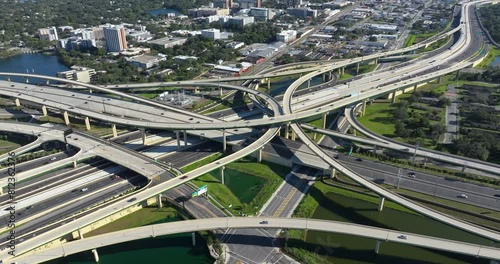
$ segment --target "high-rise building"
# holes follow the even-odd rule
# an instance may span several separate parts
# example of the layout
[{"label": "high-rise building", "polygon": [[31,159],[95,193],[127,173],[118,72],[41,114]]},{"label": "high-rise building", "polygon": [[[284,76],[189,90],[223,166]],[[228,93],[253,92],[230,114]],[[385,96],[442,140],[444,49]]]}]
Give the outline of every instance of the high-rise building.
[{"label": "high-rise building", "polygon": [[239,2],[239,6],[242,8],[253,8],[251,7],[260,8],[261,6],[261,0],[240,0]]},{"label": "high-rise building", "polygon": [[104,28],[104,34],[107,50],[109,52],[120,52],[126,49],[127,49],[127,43],[126,38],[125,31],[123,27],[113,26],[108,27]]},{"label": "high-rise building", "polygon": [[57,31],[55,27],[51,27],[49,28],[44,28],[38,29],[40,39],[42,40],[46,40],[51,41],[58,40],[58,36]]}]

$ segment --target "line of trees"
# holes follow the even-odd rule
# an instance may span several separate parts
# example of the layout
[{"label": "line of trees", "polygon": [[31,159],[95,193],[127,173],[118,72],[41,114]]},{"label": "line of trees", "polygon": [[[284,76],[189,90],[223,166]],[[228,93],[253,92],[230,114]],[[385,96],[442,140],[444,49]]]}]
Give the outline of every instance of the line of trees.
[{"label": "line of trees", "polygon": [[497,42],[500,42],[500,6],[498,5],[494,5],[490,4],[490,5],[479,8],[478,13],[479,11],[481,21],[483,25],[489,33],[493,39]]}]

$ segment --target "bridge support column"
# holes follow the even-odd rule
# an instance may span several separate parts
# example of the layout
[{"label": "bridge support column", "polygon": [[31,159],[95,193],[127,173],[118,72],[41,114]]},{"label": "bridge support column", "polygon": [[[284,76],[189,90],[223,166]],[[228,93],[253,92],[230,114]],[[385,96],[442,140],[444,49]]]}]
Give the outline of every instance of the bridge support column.
[{"label": "bridge support column", "polygon": [[336,169],[332,167],[329,169],[331,169],[330,172],[330,179],[334,179],[336,174]]},{"label": "bridge support column", "polygon": [[221,88],[220,87],[219,92],[220,97],[224,96],[223,95],[223,89]]},{"label": "bridge support column", "polygon": [[392,93],[392,103],[395,103],[396,101],[396,94],[397,90],[393,90],[395,91]]},{"label": "bridge support column", "polygon": [[378,63],[378,58],[375,58],[374,63],[374,65],[377,65]]},{"label": "bridge support column", "polygon": [[195,246],[196,244],[196,233],[194,232],[192,232],[192,245]]},{"label": "bridge support column", "polygon": [[378,154],[376,153],[377,149],[377,147],[375,144],[373,147],[373,155],[374,155]]},{"label": "bridge support column", "polygon": [[222,135],[223,145],[223,152],[226,152],[227,147],[226,136],[226,132],[224,128]]},{"label": "bridge support column", "polygon": [[360,63],[357,63],[356,68],[356,75],[360,74],[359,73]]},{"label": "bridge support column", "polygon": [[270,78],[267,78],[267,87],[269,93],[271,89],[271,83]]},{"label": "bridge support column", "polygon": [[378,211],[382,211],[383,209],[384,204],[385,200],[385,197],[381,196],[379,198]]},{"label": "bridge support column", "polygon": [[98,253],[96,249],[93,249],[92,252],[94,256],[96,264],[97,263],[99,262],[99,257]]},{"label": "bridge support column", "polygon": [[78,233],[79,239],[84,239],[84,238],[83,234],[80,228],[78,228]]},{"label": "bridge support column", "polygon": [[257,159],[259,163],[262,162],[262,156],[263,148],[259,148],[258,153],[258,158]]},{"label": "bridge support column", "polygon": [[86,128],[87,130],[91,130],[90,121],[89,117],[85,117],[85,122]]},{"label": "bridge support column", "polygon": [[322,129],[326,129],[327,117],[327,113],[323,113],[322,118]]},{"label": "bridge support column", "polygon": [[77,163],[76,158],[73,162],[73,168],[76,168],[77,167]]},{"label": "bridge support column", "polygon": [[25,77],[25,82],[28,83],[29,83],[29,78]]},{"label": "bridge support column", "polygon": [[291,140],[294,141],[296,140],[296,135],[295,131],[292,130],[291,133]]},{"label": "bridge support column", "polygon": [[308,79],[307,86],[308,89],[311,85],[311,79]]},{"label": "bridge support column", "polygon": [[147,135],[145,131],[145,128],[141,128],[139,129],[141,133],[142,143],[145,147],[147,144]]},{"label": "bridge support column", "polygon": [[50,81],[48,80],[46,80],[46,85],[49,85],[50,83]]},{"label": "bridge support column", "polygon": [[89,93],[93,94],[92,93],[92,89],[89,89]]},{"label": "bridge support column", "polygon": [[69,115],[68,115],[67,111],[64,111],[63,116],[64,116],[64,120],[66,125],[70,125]]},{"label": "bridge support column", "polygon": [[179,149],[181,148],[180,143],[180,135],[179,131],[175,131],[177,143],[177,148]]},{"label": "bridge support column", "polygon": [[345,73],[345,67],[342,67],[341,70],[341,75],[344,75]]},{"label": "bridge support column", "polygon": [[42,110],[43,116],[47,116],[48,112],[47,113],[47,108],[44,104],[42,107]]},{"label": "bridge support column", "polygon": [[287,229],[284,230],[285,234],[285,242],[288,242],[289,238],[289,230]]},{"label": "bridge support column", "polygon": [[289,125],[287,125],[283,128],[285,128],[285,136],[284,134],[285,139],[288,139],[289,137],[289,127],[290,129]]},{"label": "bridge support column", "polygon": [[117,137],[118,133],[117,135],[117,131],[116,124],[112,124],[112,131],[113,137]]},{"label": "bridge support column", "polygon": [[162,199],[161,194],[158,194],[157,199],[157,204],[158,208],[162,208]]},{"label": "bridge support column", "polygon": [[442,76],[439,76],[437,80],[438,83],[442,83]]},{"label": "bridge support column", "polygon": [[365,100],[363,100],[362,103],[361,115],[362,117],[365,116],[366,106],[367,101]]},{"label": "bridge support column", "polygon": [[15,100],[15,104],[18,108],[19,107],[21,106],[20,101],[17,97]]},{"label": "bridge support column", "polygon": [[188,146],[187,135],[187,134],[186,130],[183,130],[184,145],[184,146]]},{"label": "bridge support column", "polygon": [[375,249],[375,253],[378,254],[379,252],[381,241],[377,240],[376,243]]},{"label": "bridge support column", "polygon": [[322,75],[322,81],[323,83],[327,81],[327,75],[328,74],[324,73]]},{"label": "bridge support column", "polygon": [[461,172],[463,173],[466,169],[466,168],[465,164],[462,168]]},{"label": "bridge support column", "polygon": [[6,80],[10,82],[10,80],[11,82],[10,77],[5,77],[8,79]]},{"label": "bridge support column", "polygon": [[455,78],[458,80],[460,74],[460,70],[457,70]]},{"label": "bridge support column", "polygon": [[225,170],[225,166],[223,166],[220,168],[221,180],[221,181],[224,186],[225,182],[225,172],[224,174]]},{"label": "bridge support column", "polygon": [[417,90],[418,84],[415,84],[413,88],[413,91],[414,93],[418,91]]}]

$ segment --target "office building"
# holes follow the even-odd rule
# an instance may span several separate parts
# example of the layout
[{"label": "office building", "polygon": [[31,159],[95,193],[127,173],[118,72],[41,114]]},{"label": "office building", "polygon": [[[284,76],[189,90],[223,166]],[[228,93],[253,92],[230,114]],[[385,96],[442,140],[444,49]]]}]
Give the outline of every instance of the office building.
[{"label": "office building", "polygon": [[71,38],[67,38],[58,40],[58,47],[61,48],[68,50],[68,51],[73,50],[85,50],[97,47],[95,39],[83,39],[80,37],[69,37]]},{"label": "office building", "polygon": [[227,23],[229,25],[235,26],[240,28],[252,23],[254,23],[254,17],[250,16],[248,17],[229,17]]},{"label": "office building", "polygon": [[239,3],[240,8],[260,8],[261,6],[261,0],[240,0]]},{"label": "office building", "polygon": [[190,17],[194,17],[194,18],[210,16],[216,15],[221,16],[225,16],[229,15],[229,9],[225,8],[220,9],[218,8],[197,8],[193,9],[189,9],[188,12],[188,16]]},{"label": "office building", "polygon": [[45,40],[50,41],[58,40],[58,36],[57,31],[55,27],[51,27],[49,28],[42,28],[38,30],[39,36],[41,40]]},{"label": "office building", "polygon": [[256,20],[262,21],[266,21],[271,19],[273,18],[275,14],[271,9],[267,8],[251,8],[249,14]]},{"label": "office building", "polygon": [[104,35],[106,43],[107,51],[110,52],[120,52],[126,49],[127,49],[127,43],[126,38],[125,31],[123,27],[111,26],[104,28]]},{"label": "office building", "polygon": [[277,41],[286,42],[292,41],[296,39],[297,35],[297,31],[293,30],[286,30],[279,33],[277,35]]},{"label": "office building", "polygon": [[149,41],[147,42],[155,46],[163,48],[169,48],[177,45],[181,45],[185,43],[187,40],[187,38],[176,38],[167,37],[159,39]]},{"label": "office building", "polygon": [[308,8],[289,8],[288,10],[287,8],[287,13],[290,15],[303,18],[310,17],[317,17],[319,11]]},{"label": "office building", "polygon": [[79,37],[83,39],[95,39],[95,34],[93,30],[91,29],[75,29],[77,30],[72,30],[70,33],[72,37]]},{"label": "office building", "polygon": [[127,62],[133,65],[134,67],[143,69],[143,70],[158,66],[161,61],[165,61],[167,59],[164,57],[155,56],[147,55],[141,55],[139,56],[138,56],[127,59]]},{"label": "office building", "polygon": [[85,83],[90,83],[96,73],[94,69],[84,67],[76,66],[72,66],[70,70],[62,72],[57,72],[57,77],[66,79],[71,80],[73,80]]},{"label": "office building", "polygon": [[206,29],[201,31],[201,35],[206,38],[208,38],[213,40],[217,40],[221,38],[221,35],[220,30],[212,28],[213,29]]}]

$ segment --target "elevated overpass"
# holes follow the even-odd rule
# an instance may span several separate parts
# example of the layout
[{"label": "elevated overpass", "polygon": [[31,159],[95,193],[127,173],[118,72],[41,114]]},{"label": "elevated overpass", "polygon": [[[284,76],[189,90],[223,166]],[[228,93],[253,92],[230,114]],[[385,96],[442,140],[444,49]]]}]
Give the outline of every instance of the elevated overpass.
[{"label": "elevated overpass", "polygon": [[220,229],[264,228],[275,229],[296,229],[329,232],[373,239],[378,240],[377,248],[382,241],[403,244],[444,251],[495,260],[500,260],[500,249],[496,248],[427,236],[404,232],[342,222],[297,218],[243,217],[231,217],[229,218],[215,218],[179,221],[128,229],[82,239],[63,244],[59,246],[16,257],[10,260],[19,264],[30,264],[43,262],[73,254],[125,242],[172,234]]},{"label": "elevated overpass", "polygon": [[[379,208],[382,208],[385,198],[387,198],[405,207],[432,218],[450,225],[495,241],[500,241],[500,233],[444,214],[416,203],[391,191],[384,189],[377,184],[373,183],[345,167],[337,161],[325,153],[315,142],[311,140],[298,124],[292,122],[291,126],[297,135],[319,157],[332,166],[332,174],[337,170],[358,183],[376,193],[380,196]],[[310,78],[314,73],[310,73],[293,82],[286,91],[283,100],[283,110],[286,115],[293,115],[291,106],[292,96],[294,92],[299,86]],[[390,90],[393,85],[376,88],[372,88],[362,93],[364,99],[368,98],[371,93],[380,94],[379,91]],[[468,16],[470,15],[469,11],[471,4],[465,4],[461,12],[465,13],[462,17],[462,21],[467,25],[469,21]],[[464,28],[464,32],[462,42],[469,43],[472,34],[469,28]],[[454,70],[461,67],[471,65],[471,63],[459,63],[458,65],[454,65],[444,71]],[[351,101],[343,106],[349,105],[354,103],[353,96],[341,101]],[[420,78],[424,80],[430,78],[425,76]],[[338,106],[338,104],[332,104],[330,107],[334,105]],[[465,44],[465,49],[469,46]],[[458,47],[462,48],[463,44]],[[441,74],[440,70],[437,74]]]}]

